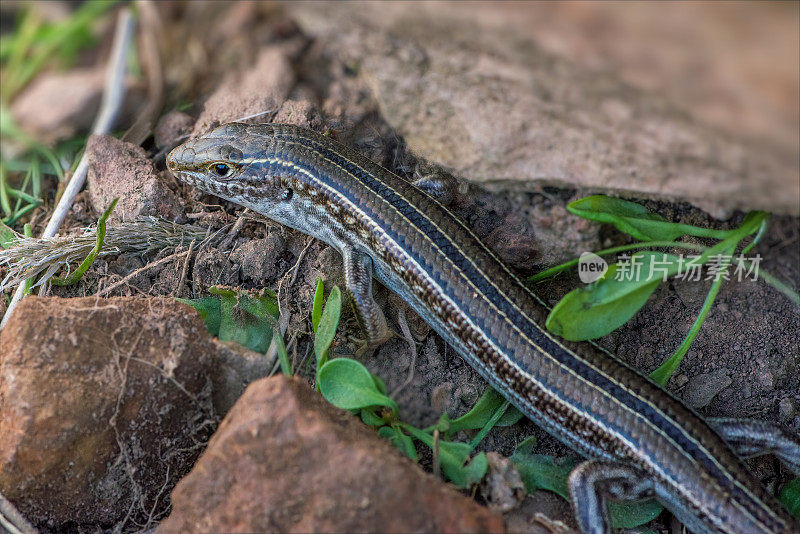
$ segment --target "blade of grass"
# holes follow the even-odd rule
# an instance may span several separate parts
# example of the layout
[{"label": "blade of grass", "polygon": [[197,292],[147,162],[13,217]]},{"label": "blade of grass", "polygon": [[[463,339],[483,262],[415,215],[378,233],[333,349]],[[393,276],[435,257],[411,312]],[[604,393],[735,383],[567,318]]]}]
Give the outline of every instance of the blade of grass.
[{"label": "blade of grass", "polygon": [[494,413],[486,424],[478,433],[469,444],[472,449],[475,449],[479,443],[483,440],[488,433],[497,423],[503,416],[510,405],[510,401],[505,401]]},{"label": "blade of grass", "polygon": [[52,277],[51,282],[55,285],[63,286],[70,285],[77,283],[94,261],[101,250],[106,233],[106,222],[118,201],[120,197],[116,197],[98,220],[97,225],[97,238],[95,247],[90,252],[78,268],[68,276],[66,278]]},{"label": "blade of grass", "polygon": [[276,347],[281,370],[284,375],[288,376],[292,376],[293,372],[291,363],[289,359],[284,340],[279,328],[276,328],[273,333],[273,337]]},{"label": "blade of grass", "polygon": [[2,162],[0,162],[0,206],[4,213],[4,217],[11,217],[13,212],[12,211],[7,191],[6,174],[4,166]]},{"label": "blade of grass", "polygon": [[10,217],[6,219],[4,219],[4,223],[10,226],[16,223],[19,219],[38,206],[38,204],[29,204],[18,211]]},{"label": "blade of grass", "polygon": [[698,334],[710,310],[723,283],[724,277],[720,276],[715,278],[708,293],[701,309],[689,332],[675,352],[654,371],[649,375],[654,381],[663,386],[665,385],[678,367]]},{"label": "blade of grass", "polygon": [[[41,203],[41,200],[30,195],[21,190],[18,190],[11,187],[7,187],[6,190],[9,197],[16,198],[19,204],[23,201],[30,203],[37,204],[37,205]],[[12,211],[16,211],[17,207]]]},{"label": "blade of grass", "polygon": [[[28,170],[27,170],[21,186],[18,192],[12,188],[9,188],[9,195],[14,196],[13,192],[21,194],[25,194],[24,192],[28,185],[30,181],[32,173],[32,166],[29,166]],[[14,213],[20,209],[23,199],[19,196],[17,196],[14,208]],[[39,200],[32,197],[25,195],[30,197],[29,204]]]}]

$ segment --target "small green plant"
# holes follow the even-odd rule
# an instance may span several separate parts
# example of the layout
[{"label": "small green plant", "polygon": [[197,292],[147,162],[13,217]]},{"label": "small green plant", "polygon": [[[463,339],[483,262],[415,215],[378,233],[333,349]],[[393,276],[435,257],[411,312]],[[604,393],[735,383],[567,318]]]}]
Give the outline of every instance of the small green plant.
[{"label": "small green plant", "polygon": [[[485,454],[481,452],[470,458],[476,446],[492,426],[513,424],[522,416],[517,412],[511,416],[503,417],[508,408],[508,403],[492,390],[487,390],[482,399],[470,413],[451,422],[445,414],[437,425],[426,429],[420,429],[400,420],[398,407],[395,401],[388,396],[386,386],[380,378],[370,373],[363,364],[353,359],[342,357],[329,359],[328,351],[339,322],[341,303],[341,293],[338,287],[333,287],[327,301],[323,303],[323,284],[318,280],[312,312],[312,323],[316,331],[314,347],[317,358],[317,389],[331,403],[360,417],[364,423],[376,429],[378,433],[414,461],[418,460],[415,441],[420,442],[432,449],[435,461],[454,484],[466,488],[480,481],[487,469]],[[468,444],[450,441],[441,437],[447,438],[458,430],[480,429],[479,438]]]},{"label": "small green plant", "polygon": [[197,299],[176,299],[195,308],[203,319],[209,332],[223,341],[234,341],[257,352],[266,353],[274,339],[282,372],[287,375],[292,375],[291,364],[278,325],[279,310],[275,293],[265,289],[258,293],[251,294],[246,291],[215,286],[208,289],[214,296]]},{"label": "small green plant", "polygon": [[[39,278],[39,284],[44,283],[49,279],[52,284],[62,286],[73,285],[79,281],[103,249],[104,240],[106,235],[106,222],[117,203],[119,199],[115,198],[98,220],[95,231],[95,241],[94,246],[77,268],[64,278],[51,275],[58,269],[59,263],[53,263],[43,276]],[[0,249],[6,250],[19,245],[22,237],[4,223],[0,221]],[[36,275],[25,279],[26,294],[29,294]],[[27,239],[32,237],[32,232],[30,224],[25,224],[23,230],[24,235]],[[65,262],[63,267],[68,268],[69,262]],[[0,283],[1,288],[5,284]]]},{"label": "small green plant", "polygon": [[[512,426],[524,416],[490,386],[469,412],[453,420],[444,413],[434,425],[421,430],[401,420],[397,403],[389,396],[384,382],[356,360],[345,357],[331,358],[329,353],[340,319],[342,294],[338,287],[332,288],[326,302],[323,283],[318,279],[311,313],[316,361],[316,388],[331,404],[351,412],[415,462],[419,460],[417,442],[431,448],[435,472],[441,471],[454,484],[462,488],[468,488],[478,483],[485,475],[488,465],[484,452],[474,454],[475,449],[493,426]],[[254,295],[243,291],[214,287],[209,291],[216,296],[192,300],[178,299],[196,308],[212,334],[224,339],[235,340],[255,350],[266,351],[271,339],[280,340],[278,352],[285,374],[291,374],[281,335],[276,337],[278,310],[274,293],[267,291]],[[534,453],[535,438],[529,438],[518,445],[510,460],[515,464],[529,493],[542,489],[553,492],[569,500],[567,480],[571,472],[581,459],[576,457],[558,458]],[[654,519],[664,509],[655,500],[635,502],[613,502],[608,506],[613,528],[636,528]],[[800,479],[796,479],[782,488],[781,499],[794,514],[800,499]],[[454,434],[466,430],[479,430],[469,443],[452,441]]]},{"label": "small green plant", "polygon": [[62,286],[72,285],[78,282],[92,264],[102,249],[106,233],[106,222],[117,203],[119,199],[118,197],[113,199],[109,206],[100,217],[97,222],[96,231],[96,242],[94,247],[76,270],[72,272],[64,278],[54,276],[50,279],[52,284]]},{"label": "small green plant", "polygon": [[[14,122],[10,112],[0,107],[0,139],[22,149],[10,158],[0,154],[0,210],[2,210],[2,222],[12,227],[23,217],[43,203],[43,185],[46,176],[54,176],[62,184],[65,178],[65,170],[75,166],[86,142],[86,136],[79,136],[61,143],[56,148],[52,149],[37,141],[21,130]],[[17,188],[11,184],[18,184]]]},{"label": "small green plant", "polygon": [[[699,269],[702,265],[718,269],[696,321],[677,350],[650,375],[657,383],[665,384],[677,368],[697,335],[725,279],[724,272],[728,264],[718,265],[714,263],[726,258],[740,268],[753,269],[753,263],[744,257],[762,237],[766,228],[769,214],[762,211],[749,212],[738,227],[730,230],[717,230],[670,222],[636,203],[596,194],[573,202],[566,207],[571,213],[590,220],[611,224],[640,242],[607,249],[594,253],[600,256],[640,249],[656,249],[673,248],[690,250],[695,253],[689,265],[676,255],[650,250],[635,252],[626,262],[615,263],[595,282],[574,290],[562,298],[551,311],[546,322],[546,327],[555,334],[573,341],[589,340],[604,336],[627,322],[638,312],[662,281],[681,272],[685,268]],[[785,284],[762,269],[759,273],[760,277],[800,305],[800,296]],[[580,260],[576,259],[544,271],[532,277],[530,281],[539,281],[577,265]],[[678,241],[683,235],[719,240],[713,246],[706,246]],[[632,265],[637,265],[639,276],[618,276]],[[736,256],[737,248],[749,235],[754,237]]]},{"label": "small green plant", "polygon": [[24,5],[18,10],[17,23],[14,31],[0,37],[0,136],[4,144],[14,148],[0,156],[0,207],[3,223],[13,227],[20,219],[42,204],[43,178],[48,175],[56,176],[59,182],[64,182],[65,171],[75,164],[86,142],[86,136],[78,136],[51,148],[41,143],[23,131],[15,122],[8,106],[12,99],[43,69],[51,67],[67,67],[72,64],[80,52],[95,42],[93,30],[98,18],[102,16],[115,4],[117,0],[95,0],[83,3],[68,16],[57,21],[47,22],[41,15],[41,9]]}]

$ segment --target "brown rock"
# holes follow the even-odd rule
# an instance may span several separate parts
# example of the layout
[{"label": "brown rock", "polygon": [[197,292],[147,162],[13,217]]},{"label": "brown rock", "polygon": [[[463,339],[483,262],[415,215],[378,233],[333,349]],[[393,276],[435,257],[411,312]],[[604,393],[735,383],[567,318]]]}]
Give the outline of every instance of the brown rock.
[{"label": "brown rock", "polygon": [[690,379],[682,393],[683,399],[690,407],[697,409],[707,406],[716,395],[729,386],[732,382],[729,369],[725,368],[719,368],[709,372],[696,375]]},{"label": "brown rock", "polygon": [[11,110],[14,120],[40,139],[51,142],[68,137],[81,130],[88,130],[99,106],[103,86],[104,68],[91,68],[89,69],[76,69],[61,73],[45,73],[38,77],[15,100]]},{"label": "brown rock", "polygon": [[[77,132],[87,132],[95,119],[99,107],[106,74],[106,65],[97,67],[72,69],[66,72],[45,72],[36,77],[27,88],[22,91],[12,104],[11,109],[15,122],[38,140],[45,143],[52,143],[74,136]],[[130,80],[126,82],[126,96],[121,116],[126,118],[141,104],[144,94],[141,86]]]},{"label": "brown rock", "polygon": [[192,137],[207,132],[217,125],[241,119],[254,114],[277,109],[286,98],[295,81],[295,77],[289,60],[281,48],[276,46],[266,48],[260,52],[255,62],[251,67],[244,70],[244,74],[232,74],[229,80],[221,85],[205,103],[203,111],[196,121]]},{"label": "brown rock", "polygon": [[173,513],[158,528],[158,533],[187,532],[478,532],[503,531],[502,519],[420,469],[351,415],[328,404],[300,379],[277,376],[252,384],[227,416],[192,472],[180,482],[173,493]]},{"label": "brown rock", "polygon": [[190,469],[215,424],[208,378],[214,347],[202,321],[192,308],[170,299],[96,298],[67,299],[27,297],[21,303],[0,335],[0,491],[31,520],[58,530],[65,523],[111,525],[131,514],[130,519],[144,522],[167,509],[169,488]]},{"label": "brown rock", "polygon": [[323,119],[318,109],[307,100],[286,100],[271,121],[275,122],[291,124],[315,130],[320,129],[324,123]]},{"label": "brown rock", "polygon": [[[402,134],[408,145],[419,156],[455,170],[460,176],[494,189],[536,189],[549,184],[622,194],[688,201],[720,217],[736,209],[761,209],[796,215],[800,212],[800,191],[797,147],[729,134],[703,123],[656,92],[645,91],[608,72],[594,72],[546,51],[521,28],[502,23],[503,16],[520,17],[508,11],[470,18],[438,3],[422,4],[411,10],[407,6],[362,3],[341,5],[302,4],[289,6],[302,28],[347,63],[359,65],[359,74],[371,88],[385,119]],[[536,4],[527,4],[529,17],[536,17]]]},{"label": "brown rock", "polygon": [[88,179],[88,188],[93,208],[98,213],[102,213],[116,196],[120,199],[111,217],[113,219],[129,221],[140,215],[154,215],[181,222],[185,217],[183,206],[177,195],[170,190],[141,147],[117,139],[109,135],[92,135],[87,144],[86,153],[89,159]]}]

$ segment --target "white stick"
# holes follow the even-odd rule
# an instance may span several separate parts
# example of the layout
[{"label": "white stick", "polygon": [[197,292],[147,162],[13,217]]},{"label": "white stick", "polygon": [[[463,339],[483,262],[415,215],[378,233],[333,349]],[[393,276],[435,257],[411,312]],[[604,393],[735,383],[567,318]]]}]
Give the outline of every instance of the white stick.
[{"label": "white stick", "polygon": [[[120,11],[116,27],[114,41],[109,64],[103,96],[99,113],[92,128],[92,134],[104,134],[109,132],[119,111],[125,92],[126,54],[132,38],[135,22],[128,7]],[[64,220],[72,205],[76,196],[84,184],[88,168],[88,160],[85,152],[75,172],[71,178],[60,199],[42,235],[45,238],[53,237]],[[0,324],[0,330],[4,327],[15,308],[24,295],[24,281],[17,288]]]}]

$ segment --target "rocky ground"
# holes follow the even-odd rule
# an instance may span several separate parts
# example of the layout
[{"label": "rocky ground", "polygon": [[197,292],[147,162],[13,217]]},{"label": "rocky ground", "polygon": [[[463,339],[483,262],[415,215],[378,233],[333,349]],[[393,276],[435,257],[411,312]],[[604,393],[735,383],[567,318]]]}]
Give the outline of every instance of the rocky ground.
[{"label": "rocky ground", "polygon": [[[0,335],[0,491],[36,528],[46,532],[110,530],[213,531],[486,531],[565,532],[572,527],[566,503],[545,491],[499,506],[486,488],[464,496],[405,459],[355,419],[325,403],[301,379],[267,378],[273,365],[255,352],[211,338],[196,312],[173,298],[206,296],[211,285],[274,289],[289,320],[286,336],[295,366],[303,369],[311,351],[310,309],[317,277],[329,287],[343,282],[339,254],[321,243],[179,183],[165,170],[164,157],[170,148],[221,123],[269,110],[268,119],[325,131],[402,176],[445,172],[460,182],[453,209],[516,271],[525,276],[588,251],[626,242],[615,230],[570,215],[564,207],[572,200],[601,191],[639,200],[669,220],[717,228],[733,228],[750,208],[774,212],[768,232],[753,252],[762,255],[762,267],[796,288],[800,279],[800,200],[797,139],[785,119],[799,114],[795,101],[774,96],[797,90],[797,77],[773,56],[753,76],[752,58],[733,59],[723,52],[732,32],[747,28],[748,13],[729,8],[713,32],[663,6],[663,28],[644,46],[638,29],[654,23],[644,11],[626,15],[596,7],[576,11],[540,4],[489,7],[471,3],[472,14],[448,4],[275,5],[158,5],[160,18],[165,110],[141,146],[110,136],[90,137],[86,150],[91,162],[87,190],[80,195],[64,227],[71,232],[92,224],[115,196],[121,199],[108,224],[147,214],[222,230],[224,238],[213,244],[99,258],[77,286],[51,288],[46,296],[25,299]],[[758,417],[800,431],[800,310],[766,283],[726,283],[702,331],[668,387],[705,416]],[[420,427],[434,423],[441,413],[461,414],[478,400],[486,384],[397,296],[375,287],[394,331],[406,322],[414,345],[398,336],[363,361],[386,382],[405,420]],[[680,343],[697,315],[710,283],[673,281],[662,286],[632,321],[599,343],[646,373],[655,369]],[[15,120],[35,135],[55,140],[86,128],[96,108],[101,69],[84,66],[79,70],[41,74],[12,105]],[[569,451],[527,421],[493,430],[481,445],[499,466],[525,436],[537,435],[541,452],[562,455]],[[679,37],[693,44],[697,93],[656,78],[687,71]],[[580,282],[570,273],[535,287],[551,304]],[[360,331],[347,310],[333,350],[351,354]],[[758,21],[797,20],[796,5],[757,11]],[[780,476],[771,459],[751,463],[766,485],[775,488]],[[758,46],[784,48],[786,33],[778,23],[772,35],[749,36]],[[61,97],[65,85],[75,90],[55,114],[41,114],[42,104]],[[44,208],[33,214],[34,233],[42,231],[48,214]],[[146,102],[146,88],[132,81],[132,102]],[[731,72],[742,74],[738,92],[723,81]],[[714,11],[709,6],[692,8],[703,21]],[[558,26],[595,30],[557,33]],[[723,110],[739,110],[736,120]]]}]

